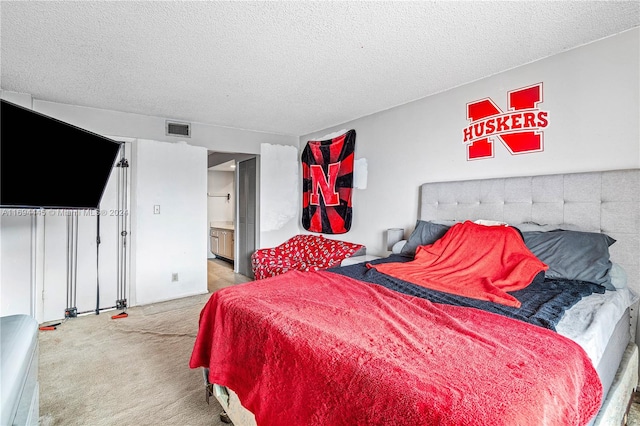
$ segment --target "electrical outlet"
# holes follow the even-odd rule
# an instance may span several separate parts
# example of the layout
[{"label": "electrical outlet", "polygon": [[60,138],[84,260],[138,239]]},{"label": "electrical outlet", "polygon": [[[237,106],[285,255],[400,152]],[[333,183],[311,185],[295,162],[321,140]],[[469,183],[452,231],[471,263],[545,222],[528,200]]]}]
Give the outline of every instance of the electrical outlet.
[{"label": "electrical outlet", "polygon": [[178,273],[172,273],[172,282],[178,282],[179,280]]}]

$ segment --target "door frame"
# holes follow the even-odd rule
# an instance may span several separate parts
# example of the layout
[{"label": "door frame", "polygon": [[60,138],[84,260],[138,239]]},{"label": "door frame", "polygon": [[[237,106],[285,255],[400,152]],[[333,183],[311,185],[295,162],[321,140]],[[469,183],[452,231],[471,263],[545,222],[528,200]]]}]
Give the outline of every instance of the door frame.
[{"label": "door frame", "polygon": [[[236,162],[236,168],[234,172],[234,194],[235,204],[234,221],[238,224],[239,216],[239,204],[240,195],[239,170],[238,163],[244,161],[255,158],[256,160],[256,189],[255,212],[256,222],[254,239],[256,248],[260,246],[260,209],[259,205],[260,193],[260,154],[233,153],[221,152],[210,150],[208,152],[208,169],[214,166],[233,160]],[[238,274],[238,258],[239,260],[238,244],[234,244],[234,272]],[[243,234],[236,234],[235,239],[237,241],[241,238],[247,238]],[[210,227],[207,222],[207,229]],[[239,231],[236,228],[235,232]]]}]

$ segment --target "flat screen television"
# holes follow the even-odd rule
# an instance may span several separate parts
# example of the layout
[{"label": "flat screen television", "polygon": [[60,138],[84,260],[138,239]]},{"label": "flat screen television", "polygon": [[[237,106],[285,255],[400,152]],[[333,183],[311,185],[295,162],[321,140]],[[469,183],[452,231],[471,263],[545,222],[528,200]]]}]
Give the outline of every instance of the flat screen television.
[{"label": "flat screen television", "polygon": [[51,209],[97,209],[121,147],[121,143],[10,102],[1,99],[0,123],[0,208]]}]

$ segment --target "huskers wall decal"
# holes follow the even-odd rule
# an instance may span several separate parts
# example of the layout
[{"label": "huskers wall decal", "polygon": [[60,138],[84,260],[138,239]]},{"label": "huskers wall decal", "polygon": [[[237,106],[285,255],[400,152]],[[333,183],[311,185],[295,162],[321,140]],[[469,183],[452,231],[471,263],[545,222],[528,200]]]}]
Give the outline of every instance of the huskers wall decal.
[{"label": "huskers wall decal", "polygon": [[340,234],[348,232],[351,226],[352,216],[352,202],[354,154],[356,132],[352,129],[341,135],[323,141],[309,141],[303,150],[301,158],[303,177],[302,223],[304,228],[311,232],[331,234]]},{"label": "huskers wall decal", "polygon": [[537,107],[543,101],[542,82],[534,85],[507,92],[507,111],[503,112],[490,98],[481,99],[467,104],[466,111],[470,125],[463,130],[463,141],[467,146],[467,160],[490,158],[494,157],[494,141],[499,140],[511,154],[523,154],[543,151],[543,130],[549,123],[549,113]]}]

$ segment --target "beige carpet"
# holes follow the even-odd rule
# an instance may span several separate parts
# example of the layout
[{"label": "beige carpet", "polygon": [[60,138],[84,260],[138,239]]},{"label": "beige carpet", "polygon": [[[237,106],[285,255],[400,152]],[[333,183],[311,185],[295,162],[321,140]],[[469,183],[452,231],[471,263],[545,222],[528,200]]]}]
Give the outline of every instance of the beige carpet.
[{"label": "beige carpet", "polygon": [[[40,384],[40,425],[44,426],[157,425],[213,426],[226,425],[219,420],[222,409],[215,399],[211,398],[210,406],[205,401],[205,388],[202,369],[190,369],[188,364],[198,328],[199,312],[211,294],[206,294],[145,306],[128,308],[128,318],[110,319],[117,311],[106,312],[70,319],[53,331],[39,331],[40,352],[39,376]],[[243,277],[237,277],[227,268],[217,268],[214,264],[215,285],[223,287],[229,284],[223,278],[235,281],[243,281]]]}]

